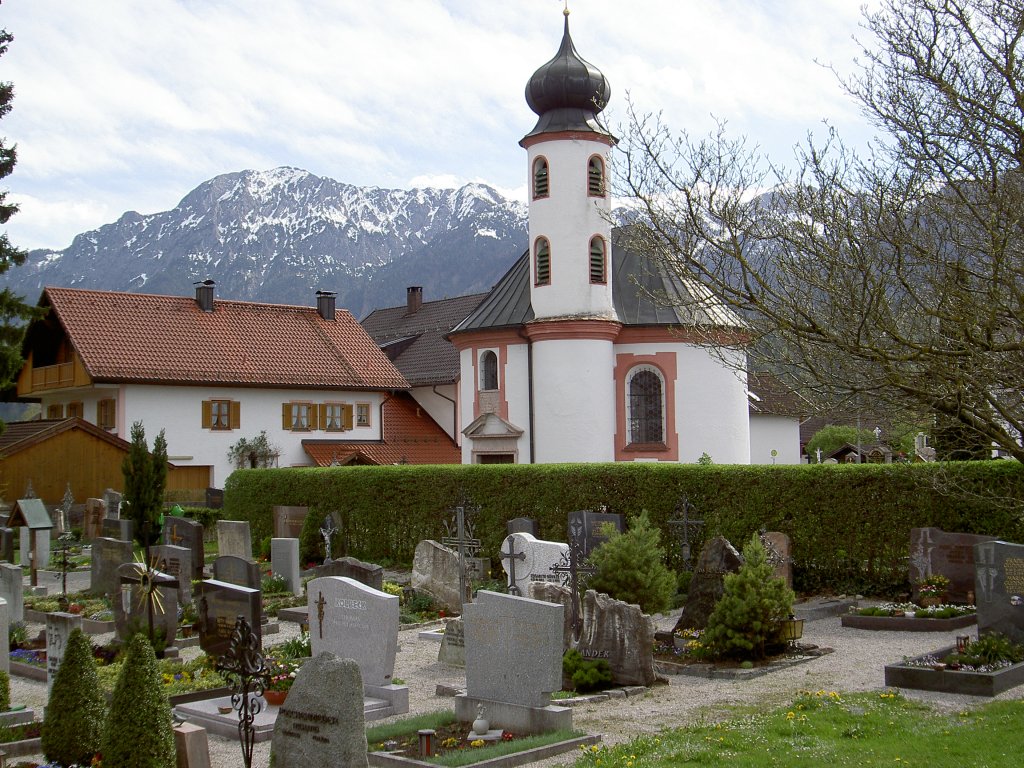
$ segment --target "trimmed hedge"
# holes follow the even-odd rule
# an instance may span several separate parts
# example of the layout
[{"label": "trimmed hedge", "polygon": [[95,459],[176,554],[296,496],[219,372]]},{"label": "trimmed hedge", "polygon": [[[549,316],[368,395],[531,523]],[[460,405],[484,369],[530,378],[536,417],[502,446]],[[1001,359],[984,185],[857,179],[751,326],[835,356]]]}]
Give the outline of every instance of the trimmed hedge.
[{"label": "trimmed hedge", "polygon": [[991,461],[942,464],[747,466],[644,463],[532,465],[481,465],[297,468],[235,471],[226,481],[224,518],[250,521],[253,542],[271,535],[273,505],[304,505],[310,508],[302,534],[302,556],[308,560],[323,559],[323,543],[318,531],[326,514],[333,512],[340,528],[332,546],[335,557],[347,554],[369,561],[411,563],[416,544],[423,539],[440,539],[453,508],[463,494],[481,507],[475,532],[495,564],[508,519],[521,516],[537,519],[541,538],[565,541],[567,512],[606,505],[610,511],[632,516],[646,509],[652,523],[662,531],[670,567],[680,567],[675,535],[667,524],[681,495],[687,496],[704,523],[702,537],[721,534],[736,544],[762,528],[788,533],[792,540],[796,589],[803,592],[852,591],[883,594],[906,588],[910,528],[924,526],[996,536],[1009,541],[1024,541],[1024,522],[1017,511],[1024,496],[1024,472],[1016,461]]}]

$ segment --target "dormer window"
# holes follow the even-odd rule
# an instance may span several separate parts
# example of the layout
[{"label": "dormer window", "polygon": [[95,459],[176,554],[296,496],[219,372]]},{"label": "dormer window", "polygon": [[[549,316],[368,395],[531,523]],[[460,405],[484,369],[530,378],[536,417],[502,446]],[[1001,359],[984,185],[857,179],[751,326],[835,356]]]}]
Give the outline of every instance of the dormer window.
[{"label": "dormer window", "polygon": [[549,196],[549,168],[547,160],[543,157],[539,157],[534,161],[533,168],[533,199],[544,198]]},{"label": "dormer window", "polygon": [[535,286],[550,285],[550,245],[546,238],[541,237],[537,239],[534,250],[535,256]]},{"label": "dormer window", "polygon": [[605,242],[603,238],[599,236],[594,236],[590,242],[590,259],[589,263],[590,279],[590,284],[607,284],[606,267],[606,255]]},{"label": "dormer window", "polygon": [[605,171],[604,160],[600,156],[596,155],[590,158],[588,165],[588,195],[595,197],[604,197],[606,192],[605,183]]}]

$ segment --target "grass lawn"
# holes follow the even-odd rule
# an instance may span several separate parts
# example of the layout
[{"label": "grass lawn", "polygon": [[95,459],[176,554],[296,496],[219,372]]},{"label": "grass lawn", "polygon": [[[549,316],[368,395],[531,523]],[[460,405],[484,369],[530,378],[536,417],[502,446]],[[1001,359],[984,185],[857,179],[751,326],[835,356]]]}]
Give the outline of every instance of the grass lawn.
[{"label": "grass lawn", "polygon": [[767,712],[740,709],[731,719],[718,723],[707,723],[644,736],[613,747],[598,745],[584,749],[574,768],[645,768],[686,765],[743,767],[784,766],[917,766],[921,768],[1019,766],[1024,749],[1024,701],[993,702],[974,710],[943,714],[902,697],[898,692],[844,694],[828,691],[802,693],[789,707]]}]

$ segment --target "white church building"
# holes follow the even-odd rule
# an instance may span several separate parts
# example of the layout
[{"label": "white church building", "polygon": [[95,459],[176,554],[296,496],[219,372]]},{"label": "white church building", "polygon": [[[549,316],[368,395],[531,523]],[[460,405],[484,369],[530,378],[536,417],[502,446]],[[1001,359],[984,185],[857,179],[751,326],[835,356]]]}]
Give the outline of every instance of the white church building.
[{"label": "white church building", "polygon": [[[569,35],[568,14],[559,52],[533,74],[526,87],[526,102],[539,117],[535,126],[519,143],[526,151],[529,180],[529,248],[482,301],[448,336],[459,352],[460,376],[455,397],[463,463],[532,463],[634,461],[696,462],[705,453],[717,464],[748,464],[752,457],[742,322],[721,304],[711,300],[702,284],[666,272],[653,260],[629,248],[627,232],[611,229],[608,165],[616,140],[597,119],[611,93],[602,72],[579,56]],[[720,341],[731,366],[698,342],[710,332]],[[651,300],[651,295],[678,296],[672,307]],[[688,296],[702,299],[699,310],[684,309]]]}]

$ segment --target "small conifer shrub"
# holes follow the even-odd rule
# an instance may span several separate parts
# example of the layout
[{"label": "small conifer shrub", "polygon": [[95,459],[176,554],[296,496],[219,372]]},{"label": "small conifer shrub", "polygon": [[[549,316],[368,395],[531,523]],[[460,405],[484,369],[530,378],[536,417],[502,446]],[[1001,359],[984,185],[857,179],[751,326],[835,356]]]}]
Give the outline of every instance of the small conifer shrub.
[{"label": "small conifer shrub", "polygon": [[145,635],[139,632],[130,641],[124,663],[116,683],[104,729],[101,749],[104,768],[175,768],[176,758],[170,704],[163,691],[154,651]]},{"label": "small conifer shrub", "polygon": [[65,653],[53,683],[45,713],[41,734],[42,751],[48,761],[63,765],[89,765],[100,748],[106,705],[99,683],[89,638],[77,627],[70,633]]},{"label": "small conifer shrub", "polygon": [[563,676],[571,681],[573,690],[581,693],[605,689],[611,686],[613,678],[609,662],[604,659],[584,659],[581,653],[575,649],[570,649],[563,655]]},{"label": "small conifer shrub", "polygon": [[605,593],[613,598],[632,604],[637,604],[646,614],[654,614],[670,608],[676,587],[676,578],[664,563],[665,552],[660,543],[660,531],[651,525],[646,509],[638,516],[631,519],[626,533],[612,532],[609,539],[591,552],[590,560],[598,570],[588,581],[586,588]]},{"label": "small conifer shrub", "polygon": [[6,672],[0,669],[0,712],[5,712],[11,709],[10,692],[10,675]]}]

